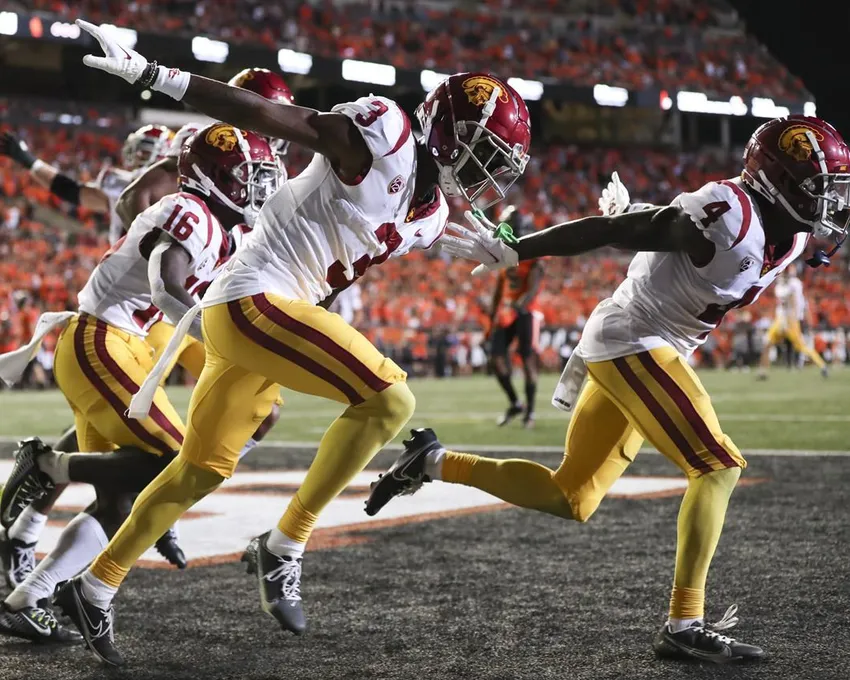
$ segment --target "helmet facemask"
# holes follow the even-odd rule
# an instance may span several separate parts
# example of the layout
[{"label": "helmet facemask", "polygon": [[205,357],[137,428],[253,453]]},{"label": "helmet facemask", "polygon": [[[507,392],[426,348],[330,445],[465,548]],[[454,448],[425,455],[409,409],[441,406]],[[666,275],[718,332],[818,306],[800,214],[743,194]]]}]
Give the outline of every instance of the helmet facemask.
[{"label": "helmet facemask", "polygon": [[[427,143],[435,124],[443,126],[442,133],[454,141],[453,149],[448,159],[434,158],[439,168],[439,182],[441,190],[448,196],[463,196],[474,208],[485,209],[504,199],[513,183],[524,173],[529,157],[520,144],[510,147],[495,133],[485,126],[496,109],[497,102],[503,91],[495,86],[483,107],[480,121],[462,120],[456,121],[453,114],[450,120],[435,121],[436,108],[428,100],[417,108],[416,115]],[[446,95],[451,101],[451,93],[446,89]]]}]

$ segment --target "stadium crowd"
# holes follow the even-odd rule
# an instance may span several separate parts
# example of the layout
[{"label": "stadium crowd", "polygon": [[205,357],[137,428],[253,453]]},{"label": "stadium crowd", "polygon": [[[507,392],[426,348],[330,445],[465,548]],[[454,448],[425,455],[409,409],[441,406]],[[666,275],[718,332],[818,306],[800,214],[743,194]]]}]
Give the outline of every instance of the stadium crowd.
[{"label": "stadium crowd", "polygon": [[724,96],[747,94],[779,98],[799,98],[805,87],[751,38],[745,37],[732,10],[715,0],[636,0],[603,2],[538,0],[532,4],[510,0],[491,0],[473,7],[444,1],[412,2],[401,0],[279,0],[73,0],[33,0],[30,7],[71,20],[80,16],[95,22],[109,22],[143,31],[202,34],[237,42],[252,42],[270,47],[286,47],[327,57],[357,58],[387,62],[402,68],[428,68],[448,72],[491,68],[494,63],[509,61],[514,75],[529,78],[554,78],[578,85],[606,84],[638,89],[653,87],[695,89]]},{"label": "stadium crowd", "polygon": [[[107,247],[105,218],[62,204],[6,159],[0,159],[0,351],[10,351],[29,339],[40,311],[73,308],[76,294]],[[471,281],[468,263],[447,260],[436,250],[387,261],[378,272],[371,270],[360,282],[363,305],[360,327],[382,348],[414,371],[430,371],[436,356],[452,370],[475,370],[485,364],[482,348],[489,321],[493,282]],[[597,197],[615,169],[636,200],[665,204],[683,189],[697,187],[709,180],[733,175],[738,158],[718,152],[678,153],[640,149],[592,149],[569,146],[555,146],[536,150],[524,177],[509,199],[525,214],[532,214],[535,228],[595,212]],[[543,363],[557,369],[596,303],[614,290],[626,268],[630,255],[612,251],[585,257],[546,262],[546,278],[538,303],[545,320]],[[84,180],[94,180],[104,162],[117,162],[121,141],[105,130],[97,132],[76,126],[41,126],[19,129],[36,153]],[[830,268],[804,274],[815,326],[824,331],[817,337],[821,351],[841,335],[834,330],[850,328],[850,304],[841,293],[850,277],[845,259]],[[758,349],[740,338],[768,324],[774,307],[770,293],[755,305],[729,315],[699,360],[715,365],[729,364]],[[36,383],[49,380],[52,343],[46,343],[32,377]],[[295,147],[287,158],[291,176],[305,167],[310,157]],[[460,220],[460,203],[452,213]],[[832,350],[843,361],[844,350]]]}]

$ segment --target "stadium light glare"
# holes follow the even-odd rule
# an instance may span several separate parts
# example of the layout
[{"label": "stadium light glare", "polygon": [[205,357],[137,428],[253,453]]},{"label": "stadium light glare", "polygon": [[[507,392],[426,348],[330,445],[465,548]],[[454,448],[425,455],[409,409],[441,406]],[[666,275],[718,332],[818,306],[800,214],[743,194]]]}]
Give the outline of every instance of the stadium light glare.
[{"label": "stadium light glare", "polygon": [[628,101],[629,94],[627,89],[620,87],[611,86],[604,84],[595,84],[593,90],[594,99],[598,105],[603,106],[624,107]]},{"label": "stadium light glare", "polygon": [[734,96],[727,100],[710,100],[705,93],[681,91],[676,95],[677,107],[680,111],[724,115],[742,116],[747,114],[748,108],[741,96]]},{"label": "stadium light glare", "polygon": [[198,61],[202,61],[222,64],[227,60],[229,53],[229,46],[226,42],[215,40],[202,36],[197,36],[192,39],[192,51],[194,56]]},{"label": "stadium light glare", "polygon": [[435,88],[441,83],[449,77],[449,74],[436,72],[434,70],[421,70],[420,77],[420,82],[424,91],[429,92]]},{"label": "stadium light glare", "polygon": [[816,106],[815,102],[809,101],[804,103],[803,110],[804,115],[809,116],[816,116]]},{"label": "stadium light glare", "polygon": [[776,118],[790,115],[790,111],[788,107],[776,105],[771,98],[752,97],[751,114],[756,117],[767,118]]},{"label": "stadium light glare", "polygon": [[303,75],[309,74],[312,68],[313,63],[313,59],[311,55],[306,53],[293,51],[289,49],[283,48],[278,51],[278,63],[281,70],[285,72]]},{"label": "stadium light glare", "polygon": [[537,101],[542,98],[544,87],[542,82],[533,80],[528,80],[520,78],[509,78],[507,83],[517,91],[524,100],[533,101]]},{"label": "stadium light glare", "polygon": [[130,49],[134,49],[138,39],[138,35],[136,31],[132,29],[120,27],[110,24],[101,24],[100,27],[105,33],[117,41],[121,45]]},{"label": "stadium light glare", "polygon": [[667,111],[672,108],[673,102],[667,90],[661,90],[659,97],[659,105],[662,110]]},{"label": "stadium light glare", "polygon": [[74,40],[79,39],[82,30],[74,23],[58,22],[53,22],[50,27],[49,31],[52,36],[58,38],[62,38]]},{"label": "stadium light glare", "polygon": [[16,34],[18,30],[18,18],[17,13],[5,11],[0,13],[0,34],[12,36]]},{"label": "stadium light glare", "polygon": [[377,63],[348,59],[342,61],[342,77],[348,81],[362,82],[386,86],[393,86],[396,82],[396,70],[394,66]]}]

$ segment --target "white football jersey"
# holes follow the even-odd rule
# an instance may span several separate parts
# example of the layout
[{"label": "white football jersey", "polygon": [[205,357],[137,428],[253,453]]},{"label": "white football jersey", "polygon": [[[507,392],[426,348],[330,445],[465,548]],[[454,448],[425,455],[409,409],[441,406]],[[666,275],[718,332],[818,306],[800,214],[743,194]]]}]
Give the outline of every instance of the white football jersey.
[{"label": "white football jersey", "polygon": [[95,186],[103,191],[108,198],[109,206],[109,230],[108,235],[110,246],[115,245],[125,232],[123,221],[118,216],[115,210],[115,206],[124,189],[137,177],[139,173],[113,167],[106,167],[101,172],[95,182]]},{"label": "white football jersey", "polygon": [[253,230],[209,290],[202,304],[208,306],[264,292],[316,303],[360,277],[368,268],[413,248],[427,248],[439,238],[445,226],[448,208],[438,190],[433,202],[411,211],[411,200],[416,168],[416,150],[409,119],[396,103],[384,97],[371,96],[335,106],[333,110],[351,118],[362,134],[372,154],[372,165],[365,175],[348,185],[339,178],[326,157],[316,153],[307,169],[295,178],[289,180],[264,204]]},{"label": "white football jersey", "polygon": [[765,242],[765,235],[758,207],[741,180],[736,178],[707,184],[696,192],[680,194],[672,204],[682,208],[717,249],[709,265],[697,268],[686,253],[640,252],[632,260],[625,280],[610,298],[600,303],[587,322],[579,346],[582,357],[589,361],[607,360],[671,344],[684,356],[690,356],[729,310],[751,304],[776,277],[803,252],[809,237],[805,232],[796,234],[790,249],[775,260]]},{"label": "white football jersey", "polygon": [[162,318],[162,312],[152,304],[146,255],[152,250],[157,230],[166,232],[189,253],[192,275],[186,280],[186,289],[198,299],[218,273],[229,254],[230,243],[227,233],[202,200],[189,193],[177,193],[165,197],[138,215],[126,235],[107,252],[78,296],[79,309],[131,334],[144,337],[151,325]]}]

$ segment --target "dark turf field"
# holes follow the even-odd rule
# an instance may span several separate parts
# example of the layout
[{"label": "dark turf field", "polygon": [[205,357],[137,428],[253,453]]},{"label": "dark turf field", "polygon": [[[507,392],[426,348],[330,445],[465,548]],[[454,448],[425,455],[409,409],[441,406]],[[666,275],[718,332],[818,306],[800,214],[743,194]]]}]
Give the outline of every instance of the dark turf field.
[{"label": "dark turf field", "polygon": [[[609,499],[585,527],[514,509],[485,512],[363,532],[354,545],[311,552],[305,562],[304,597],[311,628],[301,639],[285,635],[259,610],[255,583],[234,563],[181,571],[135,569],[117,601],[117,640],[129,664],[120,671],[105,671],[81,648],[55,650],[0,640],[0,680],[56,680],[110,677],[140,679],[366,679],[625,679],[738,678],[843,680],[850,677],[850,586],[847,575],[849,457],[753,456],[746,477],[765,481],[737,490],[709,583],[708,618],[720,617],[728,604],[740,604],[739,638],[765,646],[773,658],[759,667],[705,667],[656,662],[649,647],[653,635],[664,619],[673,559],[677,497],[643,500]],[[254,467],[305,467],[310,459],[307,451],[285,453],[264,449],[252,458]],[[675,474],[675,470],[657,455],[645,454],[634,466],[635,475]],[[543,463],[557,464],[555,454],[535,456]]]}]

